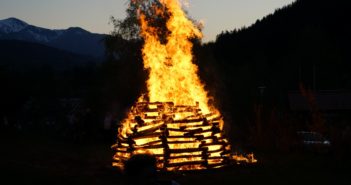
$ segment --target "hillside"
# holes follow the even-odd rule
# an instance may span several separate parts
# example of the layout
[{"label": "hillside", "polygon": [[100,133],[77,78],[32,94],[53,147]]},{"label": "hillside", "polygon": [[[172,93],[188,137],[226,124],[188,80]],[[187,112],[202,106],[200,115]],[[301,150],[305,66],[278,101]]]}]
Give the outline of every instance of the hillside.
[{"label": "hillside", "polygon": [[[294,3],[281,9],[257,22],[250,27],[223,33],[219,35],[214,45],[214,49],[216,56],[221,65],[230,67],[243,66],[247,65],[256,66],[252,69],[258,85],[264,84],[271,85],[275,85],[285,89],[297,89],[299,82],[303,82],[307,86],[321,90],[351,88],[350,82],[351,78],[349,72],[351,68],[349,51],[351,38],[348,32],[351,24],[348,19],[349,11],[348,9],[350,2],[341,0],[332,1],[322,0],[299,0]],[[312,77],[313,71],[315,71],[315,79]]]},{"label": "hillside", "polygon": [[[1,104],[0,109],[0,114],[4,114],[14,118],[23,119],[16,116],[21,114],[27,103],[33,99],[42,102],[41,106],[50,106],[55,109],[56,99],[67,97],[82,97],[92,90],[90,90],[91,83],[95,73],[97,61],[91,57],[76,54],[40,44],[27,42],[10,40],[0,41],[0,85],[1,83],[0,100]],[[46,108],[39,109],[51,112],[55,112]],[[33,108],[33,111],[38,110]]]},{"label": "hillside", "polygon": [[97,58],[101,58],[105,55],[104,39],[106,35],[100,34],[91,33],[81,28],[73,27],[66,29],[53,30],[51,29],[43,28],[31,25],[21,20],[14,18],[7,18],[9,19],[0,20],[0,40],[17,40],[30,42],[37,43],[68,51],[74,53],[82,55],[92,56]]},{"label": "hillside", "polygon": [[245,124],[247,119],[254,119],[255,104],[264,104],[267,111],[276,109],[289,110],[288,93],[292,91],[299,91],[301,86],[318,91],[328,90],[347,91],[351,89],[351,67],[350,48],[351,38],[348,32],[351,25],[349,18],[349,2],[340,0],[333,1],[321,0],[299,0],[289,5],[279,9],[248,27],[230,31],[225,31],[217,37],[215,42],[206,44],[196,49],[197,61],[199,65],[201,78],[206,82],[206,86],[211,95],[215,97],[216,102],[222,110],[233,117],[238,124]]},{"label": "hillside", "polygon": [[62,50],[40,44],[33,43],[21,41],[11,40],[0,40],[0,65],[6,68],[10,68],[16,71],[21,71],[23,70],[28,71],[40,68],[44,66],[49,67],[55,70],[59,71],[71,69],[75,67],[87,65],[92,64],[96,61],[90,57],[76,54]]}]

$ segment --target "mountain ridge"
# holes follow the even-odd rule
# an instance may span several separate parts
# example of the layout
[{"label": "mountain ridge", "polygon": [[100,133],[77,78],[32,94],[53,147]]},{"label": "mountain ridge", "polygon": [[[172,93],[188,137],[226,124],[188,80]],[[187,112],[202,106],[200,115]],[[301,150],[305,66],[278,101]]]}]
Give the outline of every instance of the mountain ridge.
[{"label": "mountain ridge", "polygon": [[52,47],[83,55],[91,56],[97,58],[103,58],[105,51],[105,47],[103,42],[106,35],[102,34],[92,33],[79,27],[70,27],[66,29],[52,29],[44,28],[29,24],[19,19],[11,17],[6,19],[0,20],[0,40],[17,40],[30,42],[42,44]]},{"label": "mountain ridge", "polygon": [[97,61],[93,58],[89,56],[81,55],[64,50],[59,49],[45,45],[37,43],[15,40],[0,40],[0,58],[0,66],[15,71],[31,71],[34,69],[40,68],[44,66],[50,67],[52,70],[59,71],[64,71],[83,66],[96,64]]},{"label": "mountain ridge", "polygon": [[[298,0],[293,3],[277,10],[273,13],[257,21],[251,26],[224,32],[218,36],[216,41],[205,46],[206,51],[199,61],[208,65],[202,70],[206,72],[204,76],[213,73],[212,77],[217,77],[222,84],[222,90],[214,97],[227,97],[224,101],[235,102],[241,107],[245,107],[248,113],[253,103],[269,102],[273,106],[286,106],[281,102],[286,102],[286,93],[299,91],[302,87],[316,91],[329,90],[351,90],[351,55],[349,54],[351,38],[348,33],[351,26],[348,18],[350,13],[349,9],[350,1],[337,0],[333,1],[323,0]],[[238,113],[243,110],[238,108],[234,114]],[[218,89],[219,84],[212,84]]]}]

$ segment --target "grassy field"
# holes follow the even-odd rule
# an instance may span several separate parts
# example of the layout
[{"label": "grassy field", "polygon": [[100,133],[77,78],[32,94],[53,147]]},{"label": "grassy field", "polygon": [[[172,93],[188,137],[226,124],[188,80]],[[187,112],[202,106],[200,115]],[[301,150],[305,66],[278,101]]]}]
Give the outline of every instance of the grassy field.
[{"label": "grassy field", "polygon": [[[113,154],[108,143],[88,143],[82,144],[60,141],[41,136],[28,136],[20,134],[10,134],[1,134],[1,158],[0,165],[2,179],[6,185],[15,184],[29,185],[33,184],[68,185],[72,184],[76,185],[80,184],[85,185],[95,184],[102,185],[116,185],[123,184],[123,177],[121,173],[111,167],[111,157]],[[295,153],[287,153],[283,154],[258,152],[257,155],[259,162],[256,166],[237,166],[219,170],[181,173],[164,174],[160,174],[160,178],[173,179],[184,185],[237,184],[350,184],[350,161],[335,161],[331,155],[323,155]]]}]

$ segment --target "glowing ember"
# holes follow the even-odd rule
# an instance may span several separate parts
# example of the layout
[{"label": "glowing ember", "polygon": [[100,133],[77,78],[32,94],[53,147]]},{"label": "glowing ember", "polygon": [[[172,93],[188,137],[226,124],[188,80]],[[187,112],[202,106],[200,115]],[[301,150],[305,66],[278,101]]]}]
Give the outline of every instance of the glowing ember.
[{"label": "glowing ember", "polygon": [[140,97],[138,102],[130,111],[127,117],[123,122],[118,135],[117,144],[111,147],[116,150],[113,166],[122,167],[124,161],[134,154],[143,153],[149,153],[157,156],[159,169],[170,171],[179,170],[197,170],[222,167],[230,164],[235,161],[251,163],[256,162],[252,155],[246,157],[233,155],[228,142],[223,135],[223,121],[219,112],[216,108],[208,104],[209,99],[202,83],[197,75],[198,69],[196,65],[192,63],[192,44],[188,39],[202,37],[201,31],[186,16],[178,0],[160,0],[162,9],[154,6],[156,15],[168,15],[166,26],[169,32],[165,40],[159,37],[158,29],[150,25],[145,15],[139,13],[141,31],[140,33],[145,42],[142,52],[145,67],[150,72],[147,84],[148,91],[147,95],[149,102],[145,102],[144,96]]}]

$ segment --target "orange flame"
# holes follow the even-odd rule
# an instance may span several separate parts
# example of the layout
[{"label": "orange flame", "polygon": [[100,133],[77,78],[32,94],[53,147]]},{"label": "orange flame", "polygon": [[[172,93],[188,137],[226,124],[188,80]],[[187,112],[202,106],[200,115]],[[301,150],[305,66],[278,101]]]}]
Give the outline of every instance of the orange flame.
[{"label": "orange flame", "polygon": [[[157,16],[166,16],[167,38],[159,38],[166,36],[159,34],[160,28],[156,27],[139,11],[138,13],[141,29],[140,33],[145,42],[142,50],[144,67],[149,70],[149,78],[147,82],[148,102],[144,101],[144,95],[140,97],[137,104],[131,110],[119,129],[118,142],[112,147],[117,149],[113,165],[119,167],[123,167],[122,161],[127,159],[132,155],[142,153],[150,153],[156,156],[158,160],[163,162],[158,163],[158,169],[175,170],[200,170],[210,166],[214,168],[223,167],[229,157],[236,161],[253,163],[257,162],[252,155],[246,156],[227,154],[231,150],[229,143],[223,136],[223,121],[219,112],[215,107],[208,105],[209,98],[198,76],[198,67],[194,64],[192,51],[193,45],[190,39],[202,37],[202,33],[186,15],[182,8],[181,3],[177,0],[159,0],[162,8],[155,7],[153,13]],[[184,163],[180,166],[176,163]]]},{"label": "orange flame", "polygon": [[167,10],[170,15],[166,25],[170,33],[165,44],[161,43],[156,30],[150,26],[144,15],[140,15],[141,29],[141,36],[144,38],[145,44],[142,51],[145,69],[149,69],[150,73],[147,83],[149,97],[151,102],[173,102],[177,105],[193,105],[197,102],[199,102],[199,106],[205,115],[214,109],[209,107],[208,102],[209,99],[202,83],[197,75],[198,71],[198,67],[192,63],[193,58],[192,51],[193,44],[188,40],[191,38],[201,38],[203,33],[194,25],[192,21],[188,19],[181,6],[180,2],[177,0],[159,0],[165,8],[157,11],[163,11]]}]

